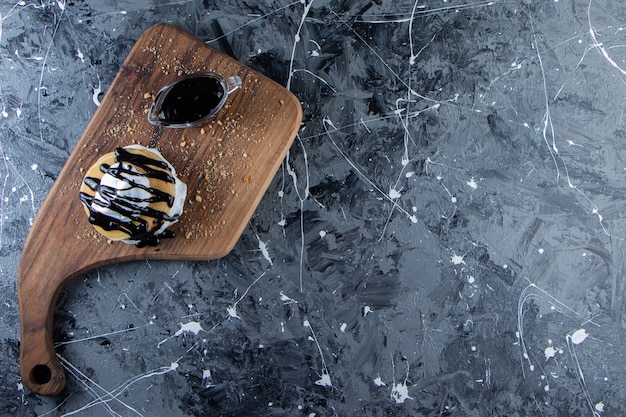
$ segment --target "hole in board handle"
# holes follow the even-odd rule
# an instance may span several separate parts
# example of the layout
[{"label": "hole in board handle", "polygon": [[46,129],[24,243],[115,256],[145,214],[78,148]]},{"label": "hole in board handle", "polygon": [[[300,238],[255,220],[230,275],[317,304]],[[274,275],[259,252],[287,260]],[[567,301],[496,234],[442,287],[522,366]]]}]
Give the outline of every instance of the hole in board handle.
[{"label": "hole in board handle", "polygon": [[52,374],[50,368],[45,365],[39,364],[34,366],[30,374],[30,379],[32,383],[40,385],[46,384],[51,381]]}]

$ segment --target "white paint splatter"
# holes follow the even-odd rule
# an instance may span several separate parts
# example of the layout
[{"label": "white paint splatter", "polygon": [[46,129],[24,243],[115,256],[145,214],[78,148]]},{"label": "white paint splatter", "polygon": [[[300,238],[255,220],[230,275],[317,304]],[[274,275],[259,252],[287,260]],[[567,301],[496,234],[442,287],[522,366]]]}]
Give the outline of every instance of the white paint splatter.
[{"label": "white paint splatter", "polygon": [[234,318],[241,319],[237,312],[236,305],[232,305],[232,306],[227,307],[227,311],[228,315],[230,318]]},{"label": "white paint splatter", "polygon": [[[234,318],[241,319],[238,314],[237,311],[237,305],[247,294],[250,290],[265,274],[265,272],[263,272],[260,276],[255,279],[246,289],[239,299],[232,305],[228,307],[227,306],[227,311],[229,318]],[[237,294],[237,288],[234,293]]]},{"label": "white paint splatter", "polygon": [[347,328],[347,322],[346,324],[345,322],[341,324],[340,329],[341,332],[345,332]]},{"label": "white paint splatter", "polygon": [[262,254],[269,263],[271,267],[273,264],[272,260],[269,254],[269,252],[267,247],[267,243],[262,241],[258,235],[256,235],[259,245],[259,249]]},{"label": "white paint splatter", "polygon": [[320,230],[319,234],[320,238],[324,238],[327,234],[328,233],[324,230]]},{"label": "white paint splatter", "polygon": [[180,323],[181,328],[173,335],[175,336],[179,336],[184,333],[186,332],[190,332],[195,334],[196,335],[201,331],[203,330],[200,323],[195,321],[191,321],[189,322],[184,324]]},{"label": "white paint splatter", "polygon": [[368,314],[373,312],[373,311],[369,306],[365,306],[363,309],[363,317],[366,317]]},{"label": "white paint splatter", "polygon": [[298,302],[298,301],[288,296],[281,291],[280,293],[280,297],[281,301],[285,304],[297,304]]},{"label": "white paint splatter", "polygon": [[401,197],[401,193],[400,192],[393,188],[392,187],[389,191],[388,195],[390,199],[394,200],[399,198]]},{"label": "white paint splatter", "polygon": [[403,403],[406,399],[414,399],[408,395],[408,387],[405,382],[395,384],[392,389],[390,396],[395,402],[399,404]]},{"label": "white paint splatter", "polygon": [[31,169],[34,171],[38,169],[38,164],[34,163],[31,165]]},{"label": "white paint splatter", "polygon": [[598,411],[600,413],[604,412],[604,404],[601,400],[600,402],[596,403],[594,407],[596,411]]},{"label": "white paint splatter", "polygon": [[461,265],[461,264],[465,265],[464,257],[460,255],[453,254],[451,257],[451,262],[455,265]]},{"label": "white paint splatter", "polygon": [[98,83],[98,87],[95,87],[93,91],[92,98],[92,100],[97,107],[99,107],[101,103],[100,104],[99,96],[102,91],[101,88],[101,83],[99,79]]},{"label": "white paint splatter", "polygon": [[380,387],[382,387],[386,386],[386,383],[383,381],[382,380],[379,374],[378,374],[377,378],[376,378],[373,380],[374,384]]},{"label": "white paint splatter", "polygon": [[[184,324],[180,322],[180,329],[173,335],[161,341],[157,345],[159,348],[162,344],[171,339],[179,336],[186,332],[190,332],[196,335],[201,331],[204,331],[199,322],[191,321]],[[175,365],[178,366],[178,364]]]},{"label": "white paint splatter", "polygon": [[557,350],[551,346],[549,346],[544,349],[544,354],[546,358],[546,361],[555,356],[557,352]]},{"label": "white paint splatter", "polygon": [[469,181],[466,182],[467,185],[473,189],[477,189],[478,186],[473,176]]},{"label": "white paint splatter", "polygon": [[211,383],[212,378],[212,374],[210,369],[204,369],[202,375],[202,382],[204,383],[205,380],[207,380],[207,385],[206,383],[205,387],[208,388],[215,386],[215,385]]},{"label": "white paint splatter", "polygon": [[309,340],[313,341],[317,348],[320,356],[322,372],[319,379],[315,381],[315,385],[326,386],[332,386],[328,368],[325,361],[322,350],[315,333],[309,321],[306,318],[303,322],[303,326],[309,329],[311,333]]},{"label": "white paint splatter", "polygon": [[577,345],[583,342],[589,335],[584,328],[582,329],[576,330],[571,336],[571,340],[573,344]]},{"label": "white paint splatter", "polygon": [[316,380],[315,383],[316,385],[329,387],[332,386],[331,380],[330,379],[330,375],[326,373],[325,373],[321,375],[320,379]]}]

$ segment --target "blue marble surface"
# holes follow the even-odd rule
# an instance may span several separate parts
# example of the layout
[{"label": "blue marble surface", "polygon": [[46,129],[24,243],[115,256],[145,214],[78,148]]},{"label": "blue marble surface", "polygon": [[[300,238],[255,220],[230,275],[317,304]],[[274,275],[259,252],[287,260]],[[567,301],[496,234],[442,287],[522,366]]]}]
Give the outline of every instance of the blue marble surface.
[{"label": "blue marble surface", "polygon": [[[623,416],[626,412],[626,347],[624,270],[626,227],[626,10],[620,0],[437,1],[147,1],[4,1],[0,2],[0,312],[0,408],[5,415],[155,416],[160,415],[273,416],[559,416],[568,415]],[[19,377],[19,317],[16,284],[20,252],[35,215],[129,50],[144,30],[160,21],[173,24],[287,86],[301,100],[305,115],[299,136],[233,252],[212,262],[136,262],[99,268],[71,282],[61,295],[55,317],[55,344],[70,379],[62,396],[48,398],[30,394]]]}]

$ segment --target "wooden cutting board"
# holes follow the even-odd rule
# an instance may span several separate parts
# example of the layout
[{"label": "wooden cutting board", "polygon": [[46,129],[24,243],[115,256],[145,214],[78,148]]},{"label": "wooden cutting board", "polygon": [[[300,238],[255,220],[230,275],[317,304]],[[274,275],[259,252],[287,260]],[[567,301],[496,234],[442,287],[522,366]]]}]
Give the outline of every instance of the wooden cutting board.
[{"label": "wooden cutting board", "polygon": [[[24,246],[18,272],[21,336],[21,374],[24,384],[33,392],[45,395],[57,395],[65,386],[65,374],[53,348],[52,331],[54,310],[58,294],[68,281],[87,271],[107,264],[147,259],[207,260],[221,258],[232,249],[260,201],[286,154],[299,128],[302,112],[298,99],[282,86],[235,60],[207,46],[196,38],[172,26],[161,24],[148,29],[137,42],[126,59],[38,213]],[[140,248],[120,242],[109,242],[98,234],[89,222],[78,196],[85,172],[101,156],[117,147],[133,144],[148,146],[151,142],[176,169],[189,189],[181,221],[171,227],[177,237],[162,240],[158,246]],[[147,119],[147,111],[160,88],[184,74],[201,71],[216,72],[226,77],[237,75],[242,79],[242,87],[230,95],[224,108],[204,128],[166,129],[152,126]]]}]

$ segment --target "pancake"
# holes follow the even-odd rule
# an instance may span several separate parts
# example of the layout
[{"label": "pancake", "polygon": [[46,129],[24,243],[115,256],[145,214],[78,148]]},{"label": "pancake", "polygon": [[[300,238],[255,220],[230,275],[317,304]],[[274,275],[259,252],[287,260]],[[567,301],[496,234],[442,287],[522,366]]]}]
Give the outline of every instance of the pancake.
[{"label": "pancake", "polygon": [[161,238],[173,237],[173,233],[166,228],[177,222],[182,212],[187,190],[185,184],[177,178],[175,169],[157,150],[139,145],[131,145],[103,155],[88,169],[80,189],[80,198],[91,223],[100,234],[112,241],[120,241],[141,246],[158,244]]}]

